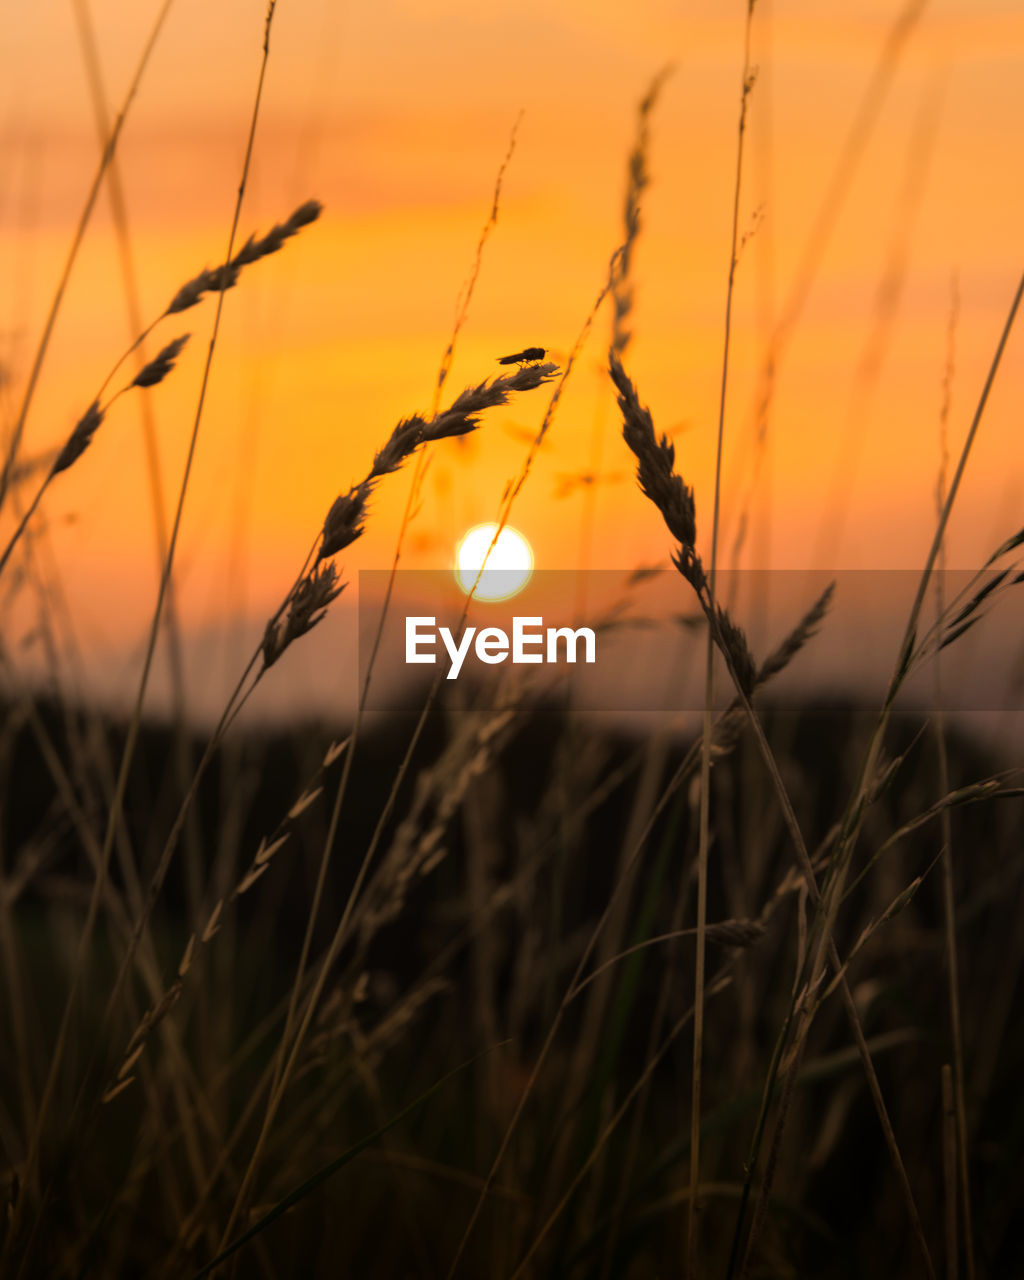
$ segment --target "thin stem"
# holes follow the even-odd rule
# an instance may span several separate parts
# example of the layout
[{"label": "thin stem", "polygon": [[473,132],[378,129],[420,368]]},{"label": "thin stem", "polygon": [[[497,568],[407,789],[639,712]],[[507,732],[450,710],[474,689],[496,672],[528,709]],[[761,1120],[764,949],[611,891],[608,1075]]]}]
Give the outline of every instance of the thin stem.
[{"label": "thin stem", "polygon": [[[964,1081],[953,853],[952,824],[949,808],[944,806],[941,813],[943,908],[950,1028],[953,1053],[952,1076],[948,1064],[942,1070],[944,1128],[947,1175],[947,1227],[952,1239],[952,1247],[947,1246],[947,1274],[955,1277],[957,1270],[957,1173],[963,1216],[963,1232],[968,1280],[974,1280],[975,1274]],[[945,501],[945,475],[947,463],[947,432],[952,390],[955,339],[959,308],[958,282],[953,278],[940,423],[940,466],[936,494],[939,517]],[[935,657],[935,682],[936,704],[935,722],[940,796],[948,796],[951,790],[942,693],[942,673],[941,652]],[[946,548],[943,540],[939,553],[939,569],[935,584],[936,627],[941,625],[945,609],[944,590]],[[948,1123],[947,1090],[951,1087],[955,1113],[951,1132]],[[953,1180],[949,1179],[950,1149],[955,1163]]]},{"label": "thin stem", "polygon": [[[843,897],[846,873],[867,804],[871,783],[876,773],[881,746],[895,700],[913,652],[918,623],[929,579],[940,550],[954,500],[1010,333],[1024,293],[1023,274],[1014,296],[962,449],[953,481],[942,505],[936,533],[907,622],[892,677],[854,788],[840,824],[840,831],[826,873],[826,882],[816,913],[817,941],[812,960],[809,948],[805,964],[812,985],[822,972],[839,904]],[[794,1048],[798,1053],[800,1044],[807,1037],[813,1012],[803,1009],[794,1036]],[[749,1163],[748,1181],[752,1178],[760,1135],[759,1129]],[[772,1086],[778,1066],[778,1056],[773,1062],[765,1092]],[[783,1032],[784,1038],[796,1011],[792,1001]]]},{"label": "thin stem", "polygon": [[[419,450],[416,456],[412,478],[398,534],[387,586],[348,745],[346,757],[335,796],[328,832],[325,841],[284,1026],[272,1089],[276,1091],[284,1063],[284,1050],[292,1031],[298,999],[303,983],[331,855],[350,778],[366,705],[387,618],[406,536],[418,500],[427,457],[426,450]],[[513,154],[522,111],[513,124],[507,151],[497,173],[490,211],[479,236],[469,277],[458,298],[453,329],[441,360],[435,385],[430,417],[435,419],[440,411],[441,395],[453,361],[455,346],[468,312],[482,264],[483,252],[491,230],[496,225],[504,176]]]},{"label": "thin stem", "polygon": [[878,720],[874,729],[861,769],[859,778],[844,816],[841,832],[827,874],[827,889],[823,896],[825,912],[818,939],[812,978],[820,971],[826,939],[831,936],[835,915],[842,897],[849,861],[858,837],[871,783],[876,773],[882,743],[895,699],[904,680],[913,655],[920,617],[931,576],[940,551],[951,512],[998,368],[1024,294],[1024,274],[1021,275],[960,455],[955,473],[941,511],[936,531],[907,621],[898,656]]},{"label": "thin stem", "polygon": [[602,974],[632,955],[658,945],[696,935],[696,927],[690,927],[674,930],[653,936],[630,946],[618,952],[589,973],[569,994],[570,1001],[576,998],[594,981]]},{"label": "thin stem", "polygon": [[[109,199],[117,238],[128,320],[128,332],[140,335],[129,350],[137,352],[137,372],[146,365],[144,341],[153,325],[143,330],[142,315],[128,226],[128,215],[117,159],[111,156],[107,174]],[[168,530],[163,491],[163,479],[151,398],[145,389],[139,401],[153,516],[157,571],[161,569],[167,552]],[[109,129],[102,73],[89,6],[86,0],[73,0],[82,53],[87,74],[97,129],[101,140],[108,135]],[[174,705],[180,731],[184,731],[184,689],[180,639],[172,593],[165,607]]]},{"label": "thin stem", "polygon": [[[224,288],[218,292],[218,301],[167,554],[149,634],[145,659],[107,823],[103,847],[84,926],[79,941],[71,982],[53,1052],[26,1164],[26,1182],[29,1186],[34,1179],[47,1115],[56,1087],[59,1071],[66,1045],[73,1011],[105,885],[114,838],[121,817],[128,776],[141,725],[142,711],[175,554],[223,307]],[[269,32],[276,1],[271,0],[267,13],[263,51],[241,179],[239,184],[225,258],[225,268],[231,261],[252,154],[269,50]],[[104,170],[113,148],[109,144],[105,155]],[[7,1236],[7,1243],[14,1239],[13,1225]],[[114,130],[119,130],[123,114]]]},{"label": "thin stem", "polygon": [[[705,658],[705,689],[702,742],[699,824],[696,958],[693,1057],[690,1120],[689,1198],[687,1204],[687,1274],[695,1279],[698,1273],[698,1234],[700,1158],[700,1130],[703,1046],[708,856],[710,837],[710,775],[712,736],[711,731],[714,690],[714,626],[709,624]],[[714,615],[720,512],[721,481],[734,285],[738,259],[737,249],[744,143],[748,102],[753,83],[750,68],[751,31],[755,0],[748,0],[745,28],[740,110],[733,198],[732,222],[716,447],[715,479],[710,568],[708,579],[708,601],[712,620]]]},{"label": "thin stem", "polygon": [[[271,1095],[261,1130],[224,1234],[226,1240],[241,1208],[269,1133],[330,970],[347,938],[353,910],[386,824],[391,815],[414,752],[438,693],[442,677],[440,671],[429,693],[369,845],[365,853],[341,918],[319,968],[319,972],[276,1088]],[[601,304],[611,288],[614,268],[621,251],[617,249],[610,262],[608,276],[578,336],[517,480],[502,504],[501,522],[487,553],[488,557],[508,517],[512,504],[529,475],[532,462],[550,426],[566,382]],[[487,556],[467,597],[459,627],[463,625],[486,562]],[[337,797],[327,842],[331,845],[336,837],[339,807]]]},{"label": "thin stem", "polygon": [[[334,848],[370,688],[407,531],[413,514],[425,466],[425,451],[418,453],[400,528],[384,600],[333,806],[284,1026],[280,1041],[268,1106],[261,1131],[234,1204],[224,1236],[226,1241],[254,1175],[273,1119],[330,965],[325,960],[306,1011],[290,1058],[285,1055],[294,1022],[331,855]],[[432,404],[431,419],[439,412],[442,391],[451,367],[456,342],[466,317],[482,263],[483,250],[492,227],[496,224],[503,178],[513,153],[521,114],[514,123],[507,152],[497,174],[491,210],[478,242],[470,275],[457,307],[455,325],[441,361]],[[360,868],[335,935],[340,950],[353,910],[392,807],[440,685],[440,676],[434,684]],[[463,623],[476,588],[475,582],[463,609]]]},{"label": "thin stem", "polygon": [[[973,444],[1011,331],[1024,293],[1024,273],[1022,273],[1001,334],[947,494],[907,624],[903,647],[907,651],[912,645],[930,579],[942,545],[952,508],[956,498]],[[895,674],[890,686],[890,694],[894,694],[899,683]]]},{"label": "thin stem", "polygon": [[[915,1234],[922,1251],[928,1275],[935,1276],[923,1228],[906,1171],[848,981],[831,933],[827,938],[829,961],[839,976],[844,1008],[854,1036],[872,1098]],[[755,735],[760,753],[771,778],[811,901],[816,910],[820,910],[821,898],[810,856],[775,758],[760,721],[747,694],[736,680],[737,692]],[[775,1158],[770,1159],[747,1245],[746,1258],[750,1257],[770,1187]],[[757,1161],[756,1144],[746,1176],[734,1241],[738,1237]],[[781,1054],[776,1053],[766,1086],[760,1123],[766,1115],[767,1100],[774,1090],[775,1075],[781,1062]],[[787,1112],[784,1106],[780,1112],[772,1142],[772,1151],[777,1153]],[[795,1075],[806,1037],[800,1038],[798,1029],[797,1052],[788,1069],[791,1080]],[[791,1007],[788,1026],[796,1009]],[[799,987],[794,993],[794,1002],[798,997]],[[779,1040],[779,1049],[784,1042],[784,1035]]]},{"label": "thin stem", "polygon": [[174,0],[165,0],[153,24],[126,95],[102,154],[94,179],[78,221],[29,375],[28,381],[12,434],[3,470],[0,474],[0,508],[4,502],[16,462],[29,411],[64,294],[108,167],[112,161],[127,114],[133,101],[164,22]]},{"label": "thin stem", "polygon": [[[645,1086],[660,1062],[695,1013],[695,1005],[685,1012],[674,1024],[645,1065],[641,1073],[601,1132],[593,1149],[574,1176],[565,1192],[540,1229],[509,1279],[516,1280],[524,1274],[527,1264],[562,1213],[610,1137]],[[722,972],[708,988],[707,995],[718,994],[729,986],[733,980],[731,974]],[[691,1188],[689,1192],[691,1201],[698,1189]]]},{"label": "thin stem", "polygon": [[[761,463],[774,390],[787,346],[796,329],[843,206],[882,110],[909,39],[928,4],[928,0],[907,0],[891,25],[876,64],[857,106],[849,131],[838,149],[835,165],[803,246],[793,281],[775,322],[762,361],[750,427],[755,433],[754,449],[737,451],[741,462],[752,456],[752,477],[747,491],[752,494]],[[737,529],[737,543],[742,544],[743,530]]]},{"label": "thin stem", "polygon": [[53,474],[51,469],[43,481],[29,504],[24,511],[0,558],[0,575],[5,568],[16,545],[24,533],[30,521],[37,509]]},{"label": "thin stem", "polygon": [[[176,734],[175,760],[180,794],[186,792],[191,770],[191,753],[188,738],[182,646],[173,578],[169,583],[164,610],[168,661]],[[108,167],[108,193],[116,236],[130,334],[145,334],[129,229],[128,213],[117,158],[113,157]],[[167,552],[169,535],[162,470],[151,392],[143,387],[139,405],[153,524],[156,572],[160,574]],[[80,46],[88,81],[97,130],[101,143],[108,134],[109,125],[103,76],[88,0],[73,0]],[[190,882],[193,895],[199,876],[201,837],[193,814],[187,834]],[[136,373],[141,372],[147,362],[144,337],[134,343]]]}]

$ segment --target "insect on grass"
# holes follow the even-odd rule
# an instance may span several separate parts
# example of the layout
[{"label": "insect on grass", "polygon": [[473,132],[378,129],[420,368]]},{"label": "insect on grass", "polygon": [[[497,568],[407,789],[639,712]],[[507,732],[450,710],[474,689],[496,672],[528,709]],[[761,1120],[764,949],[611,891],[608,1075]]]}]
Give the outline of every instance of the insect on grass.
[{"label": "insect on grass", "polygon": [[543,359],[547,353],[547,349],[539,347],[530,347],[518,352],[498,359],[498,363],[503,365],[532,363]]}]

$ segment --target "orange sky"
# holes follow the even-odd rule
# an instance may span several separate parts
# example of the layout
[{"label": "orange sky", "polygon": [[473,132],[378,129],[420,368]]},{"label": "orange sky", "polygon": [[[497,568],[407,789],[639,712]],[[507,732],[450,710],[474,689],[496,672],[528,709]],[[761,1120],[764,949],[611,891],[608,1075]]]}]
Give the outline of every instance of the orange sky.
[{"label": "orange sky", "polygon": [[[660,428],[675,432],[679,468],[696,489],[701,539],[709,537],[744,7],[741,3],[380,3],[280,0],[242,232],[263,231],[310,195],[324,201],[325,215],[229,293],[182,536],[179,573],[185,622],[194,633],[214,629],[240,608],[258,619],[278,603],[333,498],[361,475],[398,418],[426,408],[514,119],[526,112],[449,384],[452,393],[497,371],[495,356],[538,342],[564,360],[593,302],[620,232],[621,202],[637,102],[662,64],[677,64],[652,119],[644,229],[635,255],[635,337],[627,365]],[[961,291],[949,443],[959,449],[1019,275],[1024,176],[1018,161],[1024,105],[1024,16],[1010,0],[934,0],[909,39],[781,361],[744,564],[781,567],[917,566],[931,540],[942,375],[953,273]],[[725,547],[746,497],[752,453],[751,413],[765,338],[791,297],[799,262],[899,4],[872,0],[831,4],[759,3],[740,227],[750,231],[737,276],[726,444]],[[177,0],[130,115],[119,154],[143,316],[157,315],[184,280],[223,257],[258,67],[263,0]],[[0,46],[0,334],[5,430],[15,406],[99,151],[73,12],[65,0],[38,0],[6,14]],[[75,469],[55,482],[45,506],[56,563],[85,652],[137,656],[155,589],[152,519],[137,400],[123,398]],[[632,481],[601,362],[611,319],[602,311],[512,520],[533,541],[538,567],[575,567],[585,541],[581,489],[563,495],[598,447],[603,467],[589,562],[602,569],[665,561],[669,541]],[[107,199],[102,198],[76,267],[27,426],[28,454],[62,440],[127,342],[126,303]],[[443,566],[461,530],[493,516],[547,403],[539,391],[491,414],[475,439],[435,449],[406,563]],[[950,562],[972,566],[1022,521],[1024,462],[1020,441],[1024,335],[1011,339],[951,528]],[[177,372],[152,395],[168,495],[179,480],[215,305],[210,301],[161,327],[151,348],[188,329],[194,334]],[[119,105],[157,5],[146,0],[92,0],[91,13],[112,111]],[[381,484],[366,537],[340,558],[347,576],[390,563],[409,475]],[[862,373],[879,330],[878,295],[888,272],[899,289],[874,376]]]}]

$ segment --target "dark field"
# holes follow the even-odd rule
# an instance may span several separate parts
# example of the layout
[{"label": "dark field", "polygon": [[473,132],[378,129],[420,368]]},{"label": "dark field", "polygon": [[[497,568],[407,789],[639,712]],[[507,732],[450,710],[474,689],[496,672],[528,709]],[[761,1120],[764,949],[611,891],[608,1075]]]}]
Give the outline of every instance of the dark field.
[{"label": "dark field", "polygon": [[[254,1220],[394,1117],[405,1116],[244,1246],[241,1275],[439,1275],[451,1261],[519,1095],[543,1052],[543,1062],[466,1254],[467,1274],[510,1270],[559,1206],[530,1274],[660,1276],[678,1255],[687,1148],[693,936],[668,938],[692,912],[697,821],[692,773],[674,786],[688,743],[636,740],[512,702],[500,717],[462,691],[426,723],[357,910],[298,1059],[252,1192]],[[287,734],[251,731],[225,743],[223,767],[208,776],[152,923],[152,970],[170,991],[191,927],[224,898],[219,930],[195,956],[175,1003],[148,1032],[130,1087],[97,1109],[96,1098],[114,1082],[137,1023],[102,1014],[124,939],[116,911],[105,912],[85,964],[67,1069],[93,1086],[77,1106],[68,1087],[43,1152],[48,1230],[36,1243],[36,1274],[190,1274],[209,1258],[238,1180],[237,1156],[205,1196],[185,1242],[182,1196],[199,1190],[181,1111],[209,1163],[252,1136],[306,924],[329,814],[322,795],[294,820],[280,823],[336,736],[312,724]],[[710,1275],[725,1268],[763,1085],[804,942],[808,914],[783,824],[748,734],[713,769],[714,872],[710,877],[702,1234]],[[948,1203],[943,1181],[942,1065],[951,1060],[941,883],[933,872],[898,914],[878,925],[903,887],[929,871],[942,845],[939,818],[914,825],[935,804],[935,738],[914,723],[894,722],[891,740],[900,771],[867,814],[853,872],[877,863],[846,900],[836,942],[845,954],[870,930],[851,968],[851,986],[927,1238],[941,1248]],[[819,1012],[795,1076],[755,1273],[846,1276],[925,1274],[842,1009],[834,994]],[[1024,1041],[1014,1011],[1020,971],[1020,799],[988,800],[951,809],[975,1247],[985,1275],[1014,1275],[1023,1262],[1015,1212],[1021,1201]],[[78,764],[72,781],[84,817],[101,810],[125,731],[94,714],[41,706],[30,723],[12,706],[4,754],[3,848],[21,851],[8,867],[7,955],[17,956],[22,1046],[3,1057],[4,1141],[16,1146],[21,1089],[38,1096],[89,877],[87,858],[39,750],[40,736]],[[826,858],[834,814],[867,740],[872,717],[849,706],[763,716],[810,848]],[[410,714],[367,730],[357,753],[310,954],[327,948],[416,721]],[[147,724],[127,789],[125,833],[146,883],[174,814],[175,733]],[[635,845],[644,795],[667,799],[629,872],[591,966],[629,950],[566,1006],[551,1046],[543,1045],[584,949]],[[976,745],[950,735],[949,770],[961,785],[991,777],[995,763]],[[289,836],[256,885],[231,898],[261,839],[274,830]],[[134,978],[123,1007],[154,1008],[152,992]],[[110,892],[130,902],[131,889],[115,865]]]}]

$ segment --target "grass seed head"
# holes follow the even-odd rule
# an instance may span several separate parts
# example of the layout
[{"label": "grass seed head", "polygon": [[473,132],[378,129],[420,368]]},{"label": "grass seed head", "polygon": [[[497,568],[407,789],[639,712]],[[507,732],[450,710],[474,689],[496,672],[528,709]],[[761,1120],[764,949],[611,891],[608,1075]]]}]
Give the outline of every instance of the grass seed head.
[{"label": "grass seed head", "polygon": [[324,559],[334,555],[349,545],[363,534],[370,484],[368,479],[337,498],[329,510],[324,522],[321,545],[317,559]]},{"label": "grass seed head", "polygon": [[69,468],[81,455],[89,445],[95,432],[102,423],[106,412],[100,408],[98,400],[94,402],[78,422],[53,464],[51,474],[55,475]]},{"label": "grass seed head", "polygon": [[290,604],[285,626],[286,643],[305,634],[321,621],[329,604],[341,594],[345,584],[338,582],[334,564],[328,564],[315,569],[303,579],[297,588]]},{"label": "grass seed head", "polygon": [[223,291],[234,287],[237,282],[239,274],[239,269],[229,264],[213,269],[205,268],[178,290],[166,310],[165,315],[175,314],[195,306],[206,293]]},{"label": "grass seed head", "polygon": [[635,387],[624,371],[618,356],[612,351],[609,357],[610,372],[618,392],[618,402],[623,415],[623,438],[637,459],[637,476],[642,491],[659,510],[669,530],[679,543],[682,551],[692,553],[686,559],[696,558],[693,550],[696,540],[696,515],[693,491],[674,470],[674,447],[664,434],[658,441],[649,410],[640,403]]},{"label": "grass seed head", "polygon": [[292,596],[284,624],[272,619],[268,622],[261,645],[264,668],[268,668],[278,660],[292,642],[308,632],[322,620],[330,603],[340,595],[346,584],[338,582],[334,564],[328,564],[314,569],[302,579]]},{"label": "grass seed head", "polygon": [[388,441],[376,454],[369,479],[396,472],[422,441],[427,423],[421,416],[415,414],[399,422]]},{"label": "grass seed head", "polygon": [[151,387],[161,382],[173,368],[176,360],[189,339],[190,334],[184,334],[174,340],[162,349],[156,357],[145,365],[130,385],[141,387]]},{"label": "grass seed head", "polygon": [[555,362],[549,361],[544,363],[525,365],[514,374],[502,379],[497,380],[507,391],[523,391],[535,389],[544,384],[550,382],[558,371],[558,366]]},{"label": "grass seed head", "polygon": [[179,289],[165,311],[165,315],[175,314],[195,306],[206,293],[223,291],[234,287],[243,267],[278,251],[287,239],[297,234],[299,230],[317,219],[323,207],[317,200],[309,200],[298,207],[284,223],[275,224],[266,235],[258,239],[253,234],[227,264],[213,269],[205,268]]},{"label": "grass seed head", "polygon": [[757,684],[761,685],[788,666],[793,658],[815,634],[831,603],[836,585],[833,580],[792,631],[783,641],[765,660],[757,673]]},{"label": "grass seed head", "polygon": [[242,248],[231,260],[232,267],[238,269],[280,250],[286,240],[297,234],[300,229],[319,218],[323,206],[317,200],[309,200],[302,205],[283,223],[277,223],[262,237],[258,239],[252,234]]},{"label": "grass seed head", "polygon": [[737,683],[742,692],[749,697],[753,692],[756,681],[756,667],[743,630],[733,622],[726,610],[719,604],[715,608],[717,640],[728,661]]}]

